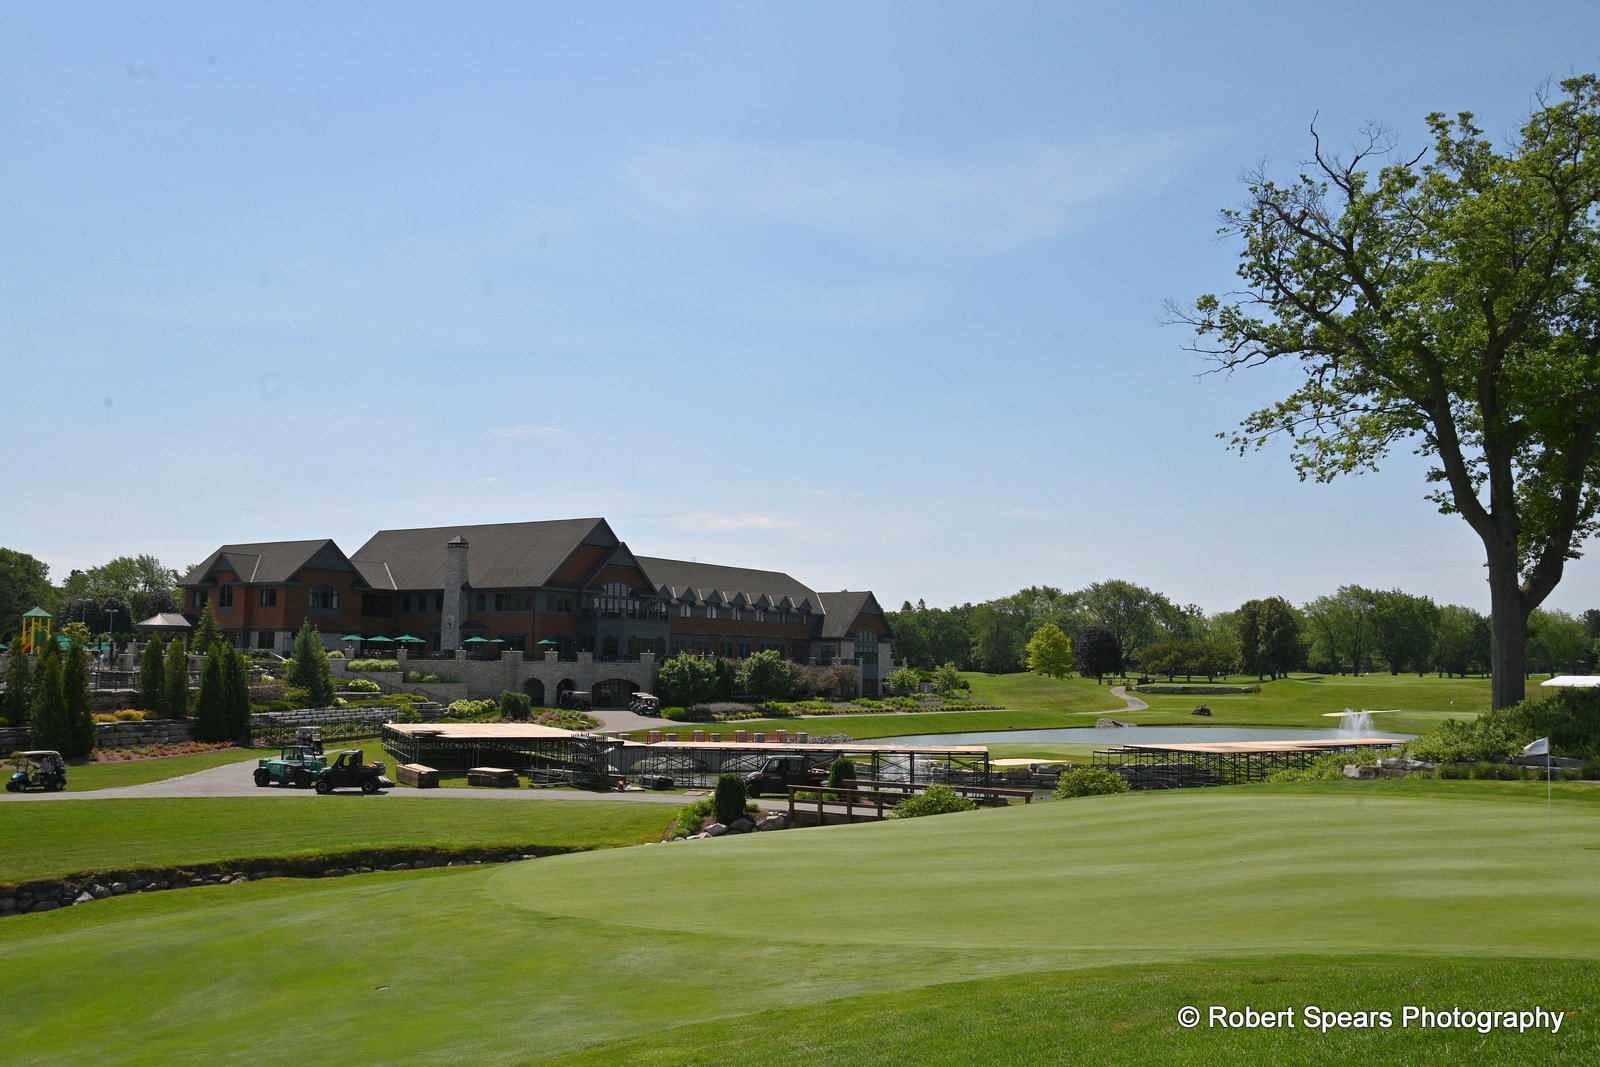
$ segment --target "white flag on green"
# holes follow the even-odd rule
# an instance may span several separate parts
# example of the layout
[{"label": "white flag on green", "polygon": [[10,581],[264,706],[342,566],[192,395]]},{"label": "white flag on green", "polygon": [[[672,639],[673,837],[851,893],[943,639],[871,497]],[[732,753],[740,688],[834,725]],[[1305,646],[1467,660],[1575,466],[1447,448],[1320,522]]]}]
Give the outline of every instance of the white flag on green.
[{"label": "white flag on green", "polygon": [[1549,738],[1545,737],[1532,742],[1524,747],[1524,754],[1529,756],[1544,755],[1549,755]]}]

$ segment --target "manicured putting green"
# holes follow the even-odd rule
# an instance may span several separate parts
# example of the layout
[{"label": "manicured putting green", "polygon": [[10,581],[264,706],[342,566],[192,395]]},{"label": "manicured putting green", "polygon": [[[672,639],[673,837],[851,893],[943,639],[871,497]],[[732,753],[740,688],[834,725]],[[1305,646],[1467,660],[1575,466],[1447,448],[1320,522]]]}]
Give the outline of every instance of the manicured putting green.
[{"label": "manicured putting green", "polygon": [[1052,1063],[1066,1049],[1124,1048],[1106,1062],[1204,1062],[1222,1052],[1309,1063],[1325,1054],[1385,1061],[1375,1035],[1304,1045],[1271,1034],[1196,1036],[1170,1023],[1183,998],[1331,998],[1330,1008],[1358,1008],[1370,998],[1476,996],[1530,1006],[1552,997],[1581,1014],[1559,1044],[1464,1035],[1404,1040],[1392,1062],[1459,1062],[1481,1053],[1577,1064],[1600,1037],[1591,1018],[1600,989],[1591,958],[1600,938],[1600,807],[1586,786],[1557,789],[1553,841],[1546,843],[1543,791],[1523,786],[1453,792],[1451,783],[1366,783],[1373,788],[1259,788],[1097,798],[894,823],[616,850],[494,867],[313,882],[278,881],[126,898],[0,922],[0,999],[8,1008],[8,1043],[38,1064],[360,1061],[391,1063],[816,1063],[974,1062],[975,1039],[1003,1062]]}]

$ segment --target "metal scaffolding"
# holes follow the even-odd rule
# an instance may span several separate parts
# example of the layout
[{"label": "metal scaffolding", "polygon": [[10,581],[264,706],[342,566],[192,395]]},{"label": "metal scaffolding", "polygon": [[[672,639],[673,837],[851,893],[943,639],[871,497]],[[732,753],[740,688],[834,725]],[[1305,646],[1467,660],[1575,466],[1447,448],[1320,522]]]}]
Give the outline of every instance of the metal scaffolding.
[{"label": "metal scaffolding", "polygon": [[460,724],[386,724],[382,738],[383,747],[399,762],[455,772],[478,766],[504,767],[534,776],[563,777],[585,785],[590,778],[671,779],[676,787],[713,787],[721,773],[753,773],[771,756],[800,754],[808,767],[828,768],[840,755],[856,762],[858,778],[889,782],[989,785],[992,777],[986,746],[916,747],[869,743],[811,744],[772,742],[723,742],[669,741],[642,743],[533,725],[464,723]]},{"label": "metal scaffolding", "polygon": [[978,746],[917,748],[869,744],[829,744],[710,742],[660,742],[648,744],[633,743],[612,754],[617,774],[630,778],[670,778],[676,786],[711,787],[723,773],[746,774],[758,770],[769,756],[798,754],[804,757],[807,768],[828,768],[840,755],[856,763],[858,778],[911,784],[946,783],[989,785],[991,773],[987,748]]},{"label": "metal scaffolding", "polygon": [[1270,742],[1206,743],[1162,746],[1150,744],[1128,745],[1094,752],[1091,763],[1122,775],[1135,790],[1180,788],[1261,782],[1276,770],[1303,769],[1329,753],[1349,753],[1370,749],[1393,750],[1404,743],[1395,739],[1345,738],[1287,743]]}]

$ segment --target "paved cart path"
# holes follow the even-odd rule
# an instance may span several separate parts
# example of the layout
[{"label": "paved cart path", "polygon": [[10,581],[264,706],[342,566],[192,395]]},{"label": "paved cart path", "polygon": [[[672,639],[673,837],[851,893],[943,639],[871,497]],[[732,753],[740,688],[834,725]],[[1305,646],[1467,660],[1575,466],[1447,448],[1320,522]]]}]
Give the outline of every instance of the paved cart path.
[{"label": "paved cart path", "polygon": [[[304,798],[317,796],[314,790],[271,786],[263,788],[253,785],[254,758],[157,782],[98,790],[54,792],[0,793],[0,801],[65,801],[85,799],[200,797]],[[603,792],[521,786],[517,788],[440,788],[432,789],[396,788],[382,791],[379,796],[426,799],[434,798],[467,799],[640,802],[682,806],[690,801],[681,793],[645,791]],[[333,798],[357,798],[363,795],[352,789],[329,794]],[[787,807],[786,803],[758,802],[765,808]]]}]

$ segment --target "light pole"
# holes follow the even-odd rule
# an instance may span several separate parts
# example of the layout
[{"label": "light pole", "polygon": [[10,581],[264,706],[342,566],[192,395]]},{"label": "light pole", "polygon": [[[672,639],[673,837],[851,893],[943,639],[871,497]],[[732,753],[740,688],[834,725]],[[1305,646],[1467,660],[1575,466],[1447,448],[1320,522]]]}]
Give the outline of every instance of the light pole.
[{"label": "light pole", "polygon": [[108,609],[108,638],[107,663],[108,667],[114,666],[115,649],[114,632],[114,619],[117,612],[113,609]]}]

